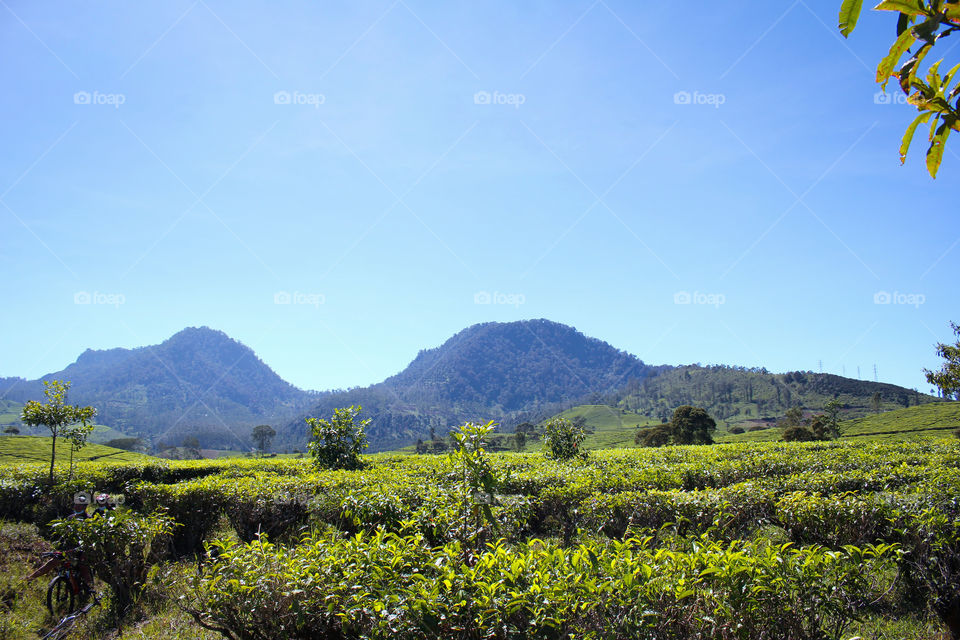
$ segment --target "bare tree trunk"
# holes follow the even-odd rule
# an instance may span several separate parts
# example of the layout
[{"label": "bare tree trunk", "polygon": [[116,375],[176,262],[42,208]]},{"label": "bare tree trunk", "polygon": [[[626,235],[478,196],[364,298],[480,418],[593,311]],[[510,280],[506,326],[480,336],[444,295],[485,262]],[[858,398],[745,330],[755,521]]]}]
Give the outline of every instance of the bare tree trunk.
[{"label": "bare tree trunk", "polygon": [[50,467],[49,474],[49,481],[51,485],[53,484],[54,472],[55,451],[56,441],[56,434],[55,430],[52,434],[52,446]]}]

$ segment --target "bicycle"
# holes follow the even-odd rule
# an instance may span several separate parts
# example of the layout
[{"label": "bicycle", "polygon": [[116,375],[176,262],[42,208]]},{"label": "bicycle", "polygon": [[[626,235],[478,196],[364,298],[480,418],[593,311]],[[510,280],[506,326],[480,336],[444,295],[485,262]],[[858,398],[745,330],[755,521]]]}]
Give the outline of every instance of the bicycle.
[{"label": "bicycle", "polygon": [[58,624],[45,635],[40,640],[61,640],[66,637],[73,628],[79,618],[88,613],[92,608],[100,603],[100,595],[94,591],[93,596],[93,600],[80,609],[62,618]]},{"label": "bicycle", "polygon": [[42,553],[43,557],[58,559],[57,574],[50,582],[47,590],[46,601],[47,607],[52,616],[56,618],[61,618],[75,612],[77,607],[82,606],[93,592],[84,579],[80,570],[80,563],[73,561],[68,553],[60,551]]}]

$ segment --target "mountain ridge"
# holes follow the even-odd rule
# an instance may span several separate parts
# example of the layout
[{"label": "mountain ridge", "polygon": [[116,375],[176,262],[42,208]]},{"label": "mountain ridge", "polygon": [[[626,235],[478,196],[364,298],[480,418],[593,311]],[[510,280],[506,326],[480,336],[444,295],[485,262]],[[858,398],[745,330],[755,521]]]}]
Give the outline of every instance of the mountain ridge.
[{"label": "mountain ridge", "polygon": [[462,422],[496,420],[506,432],[520,422],[537,422],[578,404],[602,403],[665,420],[680,403],[706,407],[719,420],[739,420],[780,414],[795,403],[818,409],[829,398],[842,398],[858,411],[865,410],[870,394],[881,392],[886,408],[933,401],[933,397],[897,386],[809,372],[769,373],[765,368],[648,365],[638,357],[566,325],[542,318],[509,322],[485,322],[466,327],[435,347],[421,350],[405,368],[382,381],[365,387],[321,392],[304,391],[283,380],[247,346],[210,327],[187,327],[159,344],[134,348],[88,349],[63,370],[30,381],[19,378],[0,378],[0,397],[21,402],[43,398],[42,380],[71,380],[70,402],[96,406],[100,423],[158,442],[178,446],[185,437],[197,437],[208,448],[248,448],[251,426],[269,423],[277,428],[276,449],[304,448],[308,435],[304,417],[330,415],[335,407],[361,405],[372,422],[368,430],[372,451],[400,448],[421,439],[440,437]]}]

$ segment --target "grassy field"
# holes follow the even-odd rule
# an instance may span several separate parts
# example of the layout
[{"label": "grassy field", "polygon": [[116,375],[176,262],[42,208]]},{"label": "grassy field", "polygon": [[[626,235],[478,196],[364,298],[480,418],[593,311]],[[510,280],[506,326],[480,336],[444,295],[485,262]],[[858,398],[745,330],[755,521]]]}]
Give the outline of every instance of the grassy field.
[{"label": "grassy field", "polygon": [[[50,457],[50,438],[35,436],[2,436],[0,440],[0,463],[42,462],[49,463]],[[89,444],[74,456],[74,460],[124,462],[134,462],[146,460],[149,456],[97,444]],[[58,438],[56,452],[56,463],[66,463],[69,459],[70,450],[68,442]]]},{"label": "grassy field", "polygon": [[616,407],[612,407],[605,405],[581,405],[563,412],[560,416],[571,420],[577,416],[581,416],[586,419],[588,433],[584,443],[586,449],[596,449],[634,446],[634,435],[638,428],[660,424],[660,420]]},{"label": "grassy field", "polygon": [[[960,428],[960,402],[941,402],[895,410],[845,421],[842,439],[873,440],[927,440],[953,437],[953,431]],[[581,405],[562,412],[560,416],[570,419],[582,415],[586,420],[588,435],[585,441],[586,448],[593,449],[634,446],[634,434],[638,428],[660,424],[659,420],[641,414],[603,405]],[[782,437],[782,429],[773,428],[734,434],[721,427],[715,434],[715,440],[719,443],[776,441]],[[540,443],[534,443],[528,449],[536,451]]]},{"label": "grassy field", "polygon": [[[886,412],[846,421],[841,423],[842,434],[841,439],[868,441],[925,440],[947,438],[953,438],[953,432],[960,427],[960,402],[944,402],[928,404]],[[773,428],[760,431],[731,434],[719,430],[716,437],[716,442],[754,442],[780,440],[782,429]]]},{"label": "grassy field", "polygon": [[11,425],[19,425],[19,420],[23,405],[19,403],[8,400],[0,400],[0,430]]}]

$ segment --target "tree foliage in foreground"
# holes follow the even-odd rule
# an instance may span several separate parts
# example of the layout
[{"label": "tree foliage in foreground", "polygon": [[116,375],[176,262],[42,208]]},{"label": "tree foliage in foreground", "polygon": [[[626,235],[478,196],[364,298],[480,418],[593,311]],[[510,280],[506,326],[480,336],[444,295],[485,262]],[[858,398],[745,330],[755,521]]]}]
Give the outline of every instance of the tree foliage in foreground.
[{"label": "tree foliage in foreground", "polygon": [[940,389],[944,397],[948,398],[953,396],[960,400],[960,325],[951,322],[951,327],[958,340],[954,345],[942,343],[937,343],[937,355],[945,360],[940,370],[936,372],[924,369],[927,381]]},{"label": "tree foliage in foreground", "polygon": [[[928,67],[925,77],[918,75],[921,63],[937,43],[960,29],[960,3],[955,0],[882,0],[873,10],[899,12],[896,32],[897,36],[888,53],[879,63],[875,79],[885,91],[889,80],[894,78],[910,104],[916,107],[919,114],[907,128],[899,149],[901,165],[904,161],[917,128],[922,124],[929,123],[929,144],[926,154],[926,165],[931,177],[935,178],[942,159],[947,139],[952,130],[960,130],[960,79],[952,86],[960,64],[953,67],[942,76],[939,71],[943,58]],[[863,0],[843,0],[839,16],[839,29],[846,38],[854,30],[862,10]],[[902,65],[901,61],[906,54],[912,54]]]}]

